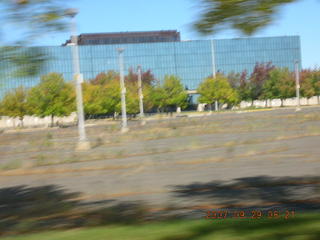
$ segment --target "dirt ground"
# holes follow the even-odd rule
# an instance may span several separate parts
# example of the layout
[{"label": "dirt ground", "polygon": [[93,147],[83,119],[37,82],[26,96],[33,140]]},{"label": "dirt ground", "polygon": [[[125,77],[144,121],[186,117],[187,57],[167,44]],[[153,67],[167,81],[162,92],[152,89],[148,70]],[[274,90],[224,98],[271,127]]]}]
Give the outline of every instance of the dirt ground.
[{"label": "dirt ground", "polygon": [[320,107],[306,107],[297,113],[294,108],[249,112],[214,113],[209,116],[194,116],[175,118],[147,120],[147,125],[141,126],[138,120],[129,122],[130,132],[121,135],[118,122],[102,120],[87,123],[87,132],[93,149],[86,152],[76,152],[77,127],[42,129],[7,130],[0,134],[0,183],[2,188],[24,185],[28,187],[51,185],[59,186],[69,192],[81,192],[80,198],[86,201],[142,201],[155,207],[202,208],[221,208],[229,206],[273,206],[287,203],[320,210]]}]

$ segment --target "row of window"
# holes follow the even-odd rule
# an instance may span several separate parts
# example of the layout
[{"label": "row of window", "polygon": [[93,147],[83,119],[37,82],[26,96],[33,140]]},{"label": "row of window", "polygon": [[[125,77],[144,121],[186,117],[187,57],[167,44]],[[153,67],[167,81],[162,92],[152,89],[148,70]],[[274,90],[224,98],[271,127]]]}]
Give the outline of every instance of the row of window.
[{"label": "row of window", "polygon": [[148,36],[144,36],[142,37],[123,37],[113,38],[107,37],[109,38],[93,39],[81,39],[79,42],[80,46],[82,44],[108,44],[127,43],[135,43],[154,42],[162,42],[167,41],[169,42],[178,40],[177,37],[168,37]]}]

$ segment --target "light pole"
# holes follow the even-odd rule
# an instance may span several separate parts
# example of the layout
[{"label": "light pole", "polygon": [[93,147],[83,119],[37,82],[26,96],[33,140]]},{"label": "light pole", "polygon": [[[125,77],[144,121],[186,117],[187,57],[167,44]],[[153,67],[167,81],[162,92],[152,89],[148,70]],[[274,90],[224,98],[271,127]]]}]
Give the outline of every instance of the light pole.
[{"label": "light pole", "polygon": [[295,64],[295,72],[296,88],[296,96],[297,102],[296,111],[300,111],[301,110],[300,105],[300,84],[299,67],[299,63],[296,59]]},{"label": "light pole", "polygon": [[75,84],[76,86],[76,94],[77,108],[78,124],[79,140],[77,145],[76,150],[82,151],[89,150],[90,148],[90,144],[86,136],[84,117],[83,103],[82,90],[83,75],[80,72],[79,52],[78,45],[78,40],[77,36],[75,16],[77,15],[78,11],[75,9],[69,9],[66,13],[67,16],[71,17],[71,40],[72,44],[71,44],[73,67]]},{"label": "light pole", "polygon": [[141,125],[145,125],[146,122],[145,121],[143,118],[144,118],[144,113],[143,100],[142,83],[142,70],[140,64],[137,69],[138,71],[138,83],[139,99],[140,116],[141,121]]},{"label": "light pole", "polygon": [[117,50],[119,54],[119,60],[120,74],[120,78],[121,96],[121,103],[122,117],[122,121],[121,132],[124,133],[128,131],[127,123],[126,106],[126,90],[124,80],[124,68],[123,53],[124,49],[122,48],[118,48]]},{"label": "light pole", "polygon": [[[214,41],[215,40],[211,39],[211,47],[212,63],[212,70],[213,78],[216,78],[216,67],[215,54],[215,50]],[[215,111],[218,111],[218,101],[215,101]],[[212,111],[212,109],[211,104],[210,106],[210,115]]]}]

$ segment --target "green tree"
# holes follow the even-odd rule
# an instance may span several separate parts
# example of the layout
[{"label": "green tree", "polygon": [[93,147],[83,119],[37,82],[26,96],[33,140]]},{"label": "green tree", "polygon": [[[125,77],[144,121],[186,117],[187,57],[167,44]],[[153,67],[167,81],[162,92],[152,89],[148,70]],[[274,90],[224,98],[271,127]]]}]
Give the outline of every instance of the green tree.
[{"label": "green tree", "polygon": [[[6,25],[18,30],[15,38],[6,38],[2,36],[7,32],[3,31],[1,33],[1,39],[7,39],[5,44],[0,48],[0,66],[5,66],[8,62],[15,65],[13,74],[18,77],[25,76],[35,75],[39,73],[48,57],[44,53],[41,48],[32,47],[30,48],[24,48],[24,47],[34,43],[35,40],[42,36],[51,32],[59,32],[65,30],[68,25],[67,14],[66,16],[67,9],[64,4],[64,3],[59,0],[14,0],[12,1],[5,0],[0,1],[1,13],[1,17],[0,21],[2,25]],[[15,46],[13,47],[5,47],[7,46]]]},{"label": "green tree", "polygon": [[105,114],[108,110],[103,107],[105,99],[107,95],[104,87],[101,87],[101,86],[88,83],[84,83],[83,86],[83,93],[84,111],[86,115],[92,115]]},{"label": "green tree", "polygon": [[149,112],[156,107],[158,107],[158,103],[156,99],[156,87],[152,85],[144,85],[142,86],[143,92],[143,100],[144,110],[145,112]]},{"label": "green tree", "polygon": [[0,104],[0,110],[1,114],[11,117],[19,117],[20,122],[21,121],[23,127],[23,122],[24,116],[28,114],[27,94],[28,94],[27,90],[23,87],[19,87],[10,92],[7,93],[4,97]]},{"label": "green tree", "polygon": [[173,75],[166,75],[164,81],[162,88],[162,89],[164,89],[159,91],[160,95],[158,96],[163,96],[164,97],[163,102],[163,107],[164,107],[171,110],[171,112],[173,108],[181,107],[183,110],[186,106],[187,108],[188,100],[188,95],[182,84],[180,79],[177,77]]},{"label": "green tree", "polygon": [[[139,105],[138,82],[138,74],[131,68],[128,73],[125,77],[125,82],[127,90],[127,112],[130,114],[135,114],[139,112]],[[157,105],[156,101],[153,101],[152,96],[154,92],[155,94],[154,90],[155,78],[150,69],[146,71],[142,71],[141,74],[143,98],[144,111],[146,112],[151,110],[152,109]]]},{"label": "green tree", "polygon": [[318,104],[320,104],[320,70],[318,69],[316,70],[314,70],[312,76],[312,80],[313,78],[312,82],[315,93],[315,94],[318,98]]},{"label": "green tree", "polygon": [[51,116],[51,125],[53,125],[54,116],[67,116],[75,110],[75,94],[73,85],[64,81],[62,74],[54,73],[50,73],[43,76],[42,75],[40,83],[31,89],[28,97],[27,101],[30,107],[31,111],[34,115],[42,117],[47,116]]},{"label": "green tree", "polygon": [[302,81],[300,83],[301,87],[301,94],[303,97],[310,98],[314,96],[315,96],[315,88],[314,90],[312,75],[300,80]]},{"label": "green tree", "polygon": [[320,71],[316,69],[314,70],[309,69],[305,69],[300,72],[301,92],[302,96],[309,98],[313,96],[319,96],[320,94]]},{"label": "green tree", "polygon": [[139,102],[138,87],[137,83],[126,83],[126,103],[127,113],[136,115],[135,114],[139,113]]},{"label": "green tree", "polygon": [[231,87],[237,91],[239,96],[239,101],[245,101],[252,100],[252,86],[247,78],[247,74],[248,75],[246,70],[245,70],[241,73],[236,73],[232,72],[227,75],[228,81]]},{"label": "green tree", "polygon": [[161,85],[157,85],[150,89],[149,96],[149,98],[147,98],[147,103],[150,102],[150,106],[151,105],[157,108],[158,112],[163,110],[165,108],[166,104],[166,94],[164,89]]},{"label": "green tree", "polygon": [[272,23],[280,7],[288,3],[292,3],[298,0],[201,0],[202,12],[199,19],[195,22],[194,26],[196,30],[203,34],[210,34],[229,28],[235,29],[247,35],[251,35],[262,28]]},{"label": "green tree", "polygon": [[119,82],[116,78],[107,82],[103,85],[96,85],[89,83],[84,83],[84,89],[83,87],[84,93],[83,97],[84,99],[84,108],[86,115],[113,114],[120,111],[120,89]]},{"label": "green tree", "polygon": [[270,73],[269,77],[265,82],[263,86],[263,92],[260,98],[263,99],[274,99],[278,98],[282,100],[282,104],[283,103],[283,99],[295,97],[295,85],[294,74],[287,69],[275,68]]},{"label": "green tree", "polygon": [[227,78],[221,74],[219,74],[214,78],[210,77],[206,79],[199,85],[198,90],[197,90],[200,95],[199,100],[200,103],[205,103],[209,104],[211,110],[211,105],[216,101],[217,101],[222,104],[226,104],[231,105],[237,104],[239,101],[239,97],[237,91],[231,87],[229,82]]}]

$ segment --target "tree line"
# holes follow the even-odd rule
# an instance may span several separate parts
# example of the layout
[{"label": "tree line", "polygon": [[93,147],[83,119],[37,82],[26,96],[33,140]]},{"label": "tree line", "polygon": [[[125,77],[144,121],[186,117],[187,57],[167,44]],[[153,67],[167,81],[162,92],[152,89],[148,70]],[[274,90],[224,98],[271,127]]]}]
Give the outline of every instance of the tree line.
[{"label": "tree line", "polygon": [[[76,110],[76,97],[74,83],[65,81],[62,74],[56,73],[50,73],[41,77],[39,84],[29,89],[22,86],[7,92],[0,103],[0,116],[18,117],[23,124],[23,117],[27,115],[32,115],[40,117],[51,116],[52,124],[55,117],[67,116]],[[83,83],[83,97],[84,109],[86,116],[93,116],[110,115],[115,116],[121,112],[121,98],[119,81],[120,77],[118,73],[113,71],[99,74],[94,78]],[[188,94],[180,80],[177,76],[171,75],[165,76],[163,83],[157,82],[150,70],[142,73],[142,81],[144,101],[144,108],[146,112],[159,111],[172,111],[179,107],[183,109],[188,105]],[[134,72],[131,69],[126,77],[125,75],[126,91],[126,99],[127,113],[131,115],[136,115],[139,111],[138,80],[138,75]]]},{"label": "tree line", "polygon": [[[271,99],[283,99],[295,97],[295,74],[284,68],[278,68],[270,63],[257,63],[250,75],[245,71],[238,73],[230,73],[226,75],[218,72],[215,77],[210,76],[201,82],[197,90],[199,95],[198,102],[210,105],[217,101],[220,105],[225,104],[230,108],[237,105],[242,101],[249,101]],[[0,103],[0,115],[19,117],[22,122],[25,115],[32,115],[42,117],[51,116],[52,124],[55,116],[67,116],[76,110],[75,101],[76,97],[73,83],[65,81],[61,73],[50,73],[41,77],[39,84],[29,89],[20,87],[9,92],[5,95]],[[178,106],[184,109],[192,104],[189,96],[179,77],[167,74],[161,83],[156,80],[153,73],[149,70],[142,73],[143,103],[146,112],[174,112]],[[121,101],[119,75],[116,71],[109,71],[98,74],[95,78],[83,83],[83,95],[84,109],[86,116],[115,116],[121,112]],[[307,69],[300,72],[301,95],[308,98],[320,95],[320,69]],[[139,112],[138,75],[131,69],[125,77],[127,113],[134,116]]]}]

